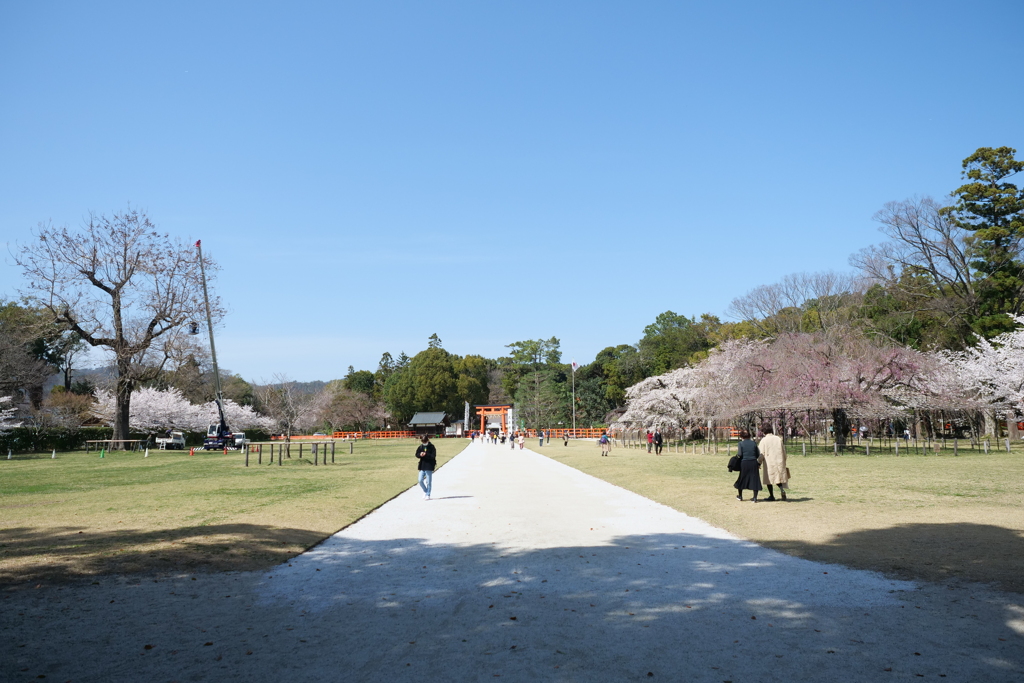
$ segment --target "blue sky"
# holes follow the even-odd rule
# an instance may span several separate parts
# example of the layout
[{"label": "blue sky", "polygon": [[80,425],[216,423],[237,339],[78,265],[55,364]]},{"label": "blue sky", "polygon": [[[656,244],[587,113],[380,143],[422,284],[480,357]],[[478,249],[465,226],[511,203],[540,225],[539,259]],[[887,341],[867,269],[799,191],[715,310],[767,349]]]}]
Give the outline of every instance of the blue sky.
[{"label": "blue sky", "polygon": [[[224,266],[215,286],[230,311],[216,342],[222,365],[258,381],[280,372],[301,380],[340,378],[348,365],[374,370],[383,351],[416,353],[436,331],[449,351],[498,357],[510,341],[558,336],[566,360],[590,361],[604,346],[635,342],[660,311],[724,314],[732,298],[793,272],[847,268],[848,255],[880,239],[871,217],[885,202],[922,194],[940,198],[960,184],[960,161],[980,146],[1024,147],[1022,80],[1019,67],[1024,4],[1018,0],[888,2],[586,2],[0,3],[0,239],[13,249],[41,221],[78,226],[89,212],[111,213],[132,202],[172,235],[203,240],[204,251]],[[0,295],[15,297],[22,278],[8,255],[0,269]]]}]

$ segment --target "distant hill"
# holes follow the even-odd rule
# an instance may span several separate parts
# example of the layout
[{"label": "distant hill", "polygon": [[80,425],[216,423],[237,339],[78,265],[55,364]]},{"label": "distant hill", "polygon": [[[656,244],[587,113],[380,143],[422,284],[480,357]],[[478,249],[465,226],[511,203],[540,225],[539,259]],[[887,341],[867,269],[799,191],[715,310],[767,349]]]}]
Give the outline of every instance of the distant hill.
[{"label": "distant hill", "polygon": [[[328,382],[316,380],[318,381],[302,382],[296,382],[298,381],[289,382],[295,389],[297,391],[304,394],[315,394],[321,391],[328,383]],[[254,389],[260,388],[273,385],[273,383],[265,385],[253,385]]]},{"label": "distant hill", "polygon": [[[87,380],[97,387],[112,387],[116,378],[116,367],[111,365],[89,368],[75,369],[72,376],[72,380]],[[314,394],[320,392],[329,382],[317,380],[308,382],[290,382],[298,392],[305,394]],[[63,382],[63,375],[58,373],[49,378],[44,386],[44,392],[48,393],[54,386]],[[221,374],[222,378],[230,374],[230,370],[222,369]],[[256,388],[267,385],[252,384]]]}]

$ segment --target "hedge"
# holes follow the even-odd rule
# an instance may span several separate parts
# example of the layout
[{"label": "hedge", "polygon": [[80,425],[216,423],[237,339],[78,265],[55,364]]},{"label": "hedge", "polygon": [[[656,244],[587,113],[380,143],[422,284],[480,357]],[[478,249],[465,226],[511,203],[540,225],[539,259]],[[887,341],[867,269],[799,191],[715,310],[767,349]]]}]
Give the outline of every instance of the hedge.
[{"label": "hedge", "polygon": [[32,427],[16,427],[3,430],[0,434],[0,451],[27,452],[43,452],[55,449],[59,451],[67,451],[83,448],[87,440],[108,439],[112,437],[113,428],[105,427],[84,427],[77,430],[55,429],[43,429]]}]

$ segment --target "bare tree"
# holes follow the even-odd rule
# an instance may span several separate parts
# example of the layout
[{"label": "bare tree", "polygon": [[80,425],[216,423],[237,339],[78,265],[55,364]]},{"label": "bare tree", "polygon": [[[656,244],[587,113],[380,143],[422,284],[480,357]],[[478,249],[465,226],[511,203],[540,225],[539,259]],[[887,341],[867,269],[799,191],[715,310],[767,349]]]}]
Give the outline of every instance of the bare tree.
[{"label": "bare tree", "polygon": [[812,332],[845,325],[848,321],[851,301],[863,291],[863,284],[855,275],[830,272],[789,274],[777,283],[759,286],[743,296],[733,300],[729,308],[729,314],[738,319],[751,322],[767,336],[783,333]]},{"label": "bare tree", "polygon": [[0,328],[0,395],[14,394],[23,391],[34,406],[38,406],[42,400],[42,385],[53,373],[52,368],[28,351],[23,337],[7,329]]},{"label": "bare tree", "polygon": [[75,431],[91,417],[94,411],[94,401],[92,396],[79,395],[66,391],[55,391],[46,398],[41,409],[35,412],[35,420],[43,426]]},{"label": "bare tree", "polygon": [[[170,359],[174,358],[189,341],[185,326],[205,315],[197,253],[177,240],[158,232],[145,213],[131,208],[114,216],[92,216],[80,231],[40,224],[36,232],[37,241],[21,248],[15,258],[29,283],[25,292],[52,314],[56,321],[79,335],[89,346],[106,348],[112,355],[117,374],[115,393],[117,403],[113,439],[128,438],[130,398],[137,383],[156,377]],[[215,296],[211,302],[213,320],[223,317],[219,301]],[[207,259],[206,272],[215,271],[216,265]]]},{"label": "bare tree", "polygon": [[330,399],[323,407],[318,417],[319,421],[328,426],[333,431],[338,431],[347,426],[352,426],[361,431],[366,431],[384,424],[386,416],[385,409],[382,403],[365,394],[347,389],[343,387],[336,387],[331,392]]},{"label": "bare tree", "polygon": [[326,388],[314,393],[301,391],[296,382],[281,374],[275,374],[270,384],[254,385],[254,391],[259,411],[271,417],[289,440],[293,433],[312,427],[330,402],[333,393]]},{"label": "bare tree", "polygon": [[[943,206],[929,197],[887,203],[873,218],[881,224],[880,231],[890,239],[886,242],[866,248],[850,257],[850,262],[867,277],[901,294],[914,310],[939,313],[951,325],[961,330],[962,342],[966,345],[971,334],[969,322],[980,314],[978,292],[987,276],[972,266],[971,233],[952,222]],[[1014,236],[1003,256],[1009,259],[1020,258],[1022,251],[1022,239]],[[924,287],[905,275],[926,274],[941,294],[937,297],[934,289]],[[1004,262],[992,267],[991,272],[1000,272]]]}]

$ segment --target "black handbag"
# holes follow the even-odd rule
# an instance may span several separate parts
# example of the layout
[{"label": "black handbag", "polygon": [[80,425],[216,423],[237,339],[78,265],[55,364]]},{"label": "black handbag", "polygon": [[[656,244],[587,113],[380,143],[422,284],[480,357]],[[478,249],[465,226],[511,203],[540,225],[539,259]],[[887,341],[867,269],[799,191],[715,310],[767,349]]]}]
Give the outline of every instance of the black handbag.
[{"label": "black handbag", "polygon": [[741,460],[738,455],[733,455],[730,459],[728,463],[728,472],[738,472],[741,468],[740,464]]}]

